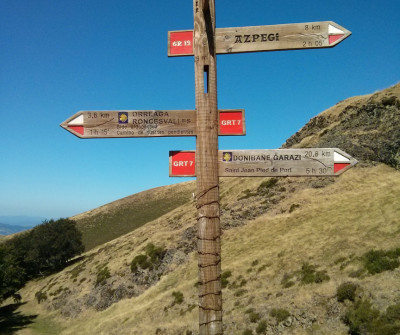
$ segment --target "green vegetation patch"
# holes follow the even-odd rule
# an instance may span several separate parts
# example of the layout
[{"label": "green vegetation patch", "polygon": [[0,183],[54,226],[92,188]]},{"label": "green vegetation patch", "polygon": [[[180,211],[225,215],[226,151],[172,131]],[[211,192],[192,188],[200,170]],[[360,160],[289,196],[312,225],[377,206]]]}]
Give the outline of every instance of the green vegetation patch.
[{"label": "green vegetation patch", "polygon": [[289,213],[291,213],[295,210],[301,206],[298,204],[292,204],[289,209]]},{"label": "green vegetation patch", "polygon": [[145,253],[135,256],[131,263],[131,271],[134,272],[138,271],[140,269],[144,270],[148,269],[149,270],[158,269],[161,263],[161,261],[164,256],[166,251],[160,247],[156,247],[154,244],[150,243],[145,247]]},{"label": "green vegetation patch", "polygon": [[263,194],[268,193],[269,190],[276,186],[279,180],[279,179],[274,177],[262,182],[259,186],[257,190],[259,194]]},{"label": "green vegetation patch", "polygon": [[273,308],[270,313],[270,316],[275,318],[276,319],[278,323],[285,321],[291,314],[285,309],[279,308]]},{"label": "green vegetation patch", "polygon": [[99,285],[103,285],[105,284],[107,279],[111,277],[111,276],[110,272],[107,266],[100,268],[97,273],[96,281],[95,285],[96,287]]},{"label": "green vegetation patch", "polygon": [[375,274],[387,271],[393,270],[400,266],[399,258],[400,256],[400,248],[389,250],[388,251],[380,250],[372,250],[364,254],[363,259],[364,266],[367,271],[371,274]]},{"label": "green vegetation patch", "polygon": [[389,306],[384,314],[382,314],[376,309],[372,305],[371,301],[364,299],[354,301],[356,302],[349,308],[346,313],[343,320],[345,324],[349,327],[349,334],[356,335],[361,335],[365,334],[372,335],[398,335],[400,332],[400,303]]},{"label": "green vegetation patch", "polygon": [[[274,177],[262,182],[258,187],[256,191],[252,191],[249,189],[247,189],[242,192],[244,195],[238,198],[238,200],[241,200],[256,196],[264,196],[269,195],[271,190],[276,186],[279,180],[279,179]],[[281,191],[285,191],[285,189],[280,189]]]},{"label": "green vegetation patch", "polygon": [[227,287],[229,283],[228,278],[232,276],[232,275],[231,271],[227,270],[228,271],[224,271],[221,275],[221,284],[222,288],[226,288]]},{"label": "green vegetation patch", "polygon": [[82,271],[84,271],[86,267],[85,266],[85,262],[82,262],[82,263],[78,265],[70,271],[68,273],[72,274],[71,275],[70,279],[76,279]]},{"label": "green vegetation patch", "polygon": [[310,264],[306,262],[302,266],[300,272],[300,280],[302,284],[321,283],[324,281],[328,281],[330,278],[326,270],[318,271],[317,270],[318,266]]},{"label": "green vegetation patch", "polygon": [[268,325],[267,321],[265,320],[261,320],[258,324],[256,328],[256,333],[259,334],[264,334],[267,329]]},{"label": "green vegetation patch", "polygon": [[256,322],[260,321],[261,317],[260,313],[254,312],[250,312],[249,314],[249,318],[250,322],[254,323],[258,323]]},{"label": "green vegetation patch", "polygon": [[182,304],[184,300],[184,296],[182,292],[178,291],[174,291],[173,293],[172,291],[172,295],[174,299],[173,305],[180,304]]},{"label": "green vegetation patch", "polygon": [[356,293],[359,286],[356,284],[351,282],[347,282],[342,284],[337,288],[336,298],[337,297],[338,302],[343,302],[347,300],[354,302],[356,297]]},{"label": "green vegetation patch", "polygon": [[47,296],[46,293],[42,292],[43,291],[39,291],[35,293],[35,297],[39,305],[42,301],[43,301],[47,300]]}]

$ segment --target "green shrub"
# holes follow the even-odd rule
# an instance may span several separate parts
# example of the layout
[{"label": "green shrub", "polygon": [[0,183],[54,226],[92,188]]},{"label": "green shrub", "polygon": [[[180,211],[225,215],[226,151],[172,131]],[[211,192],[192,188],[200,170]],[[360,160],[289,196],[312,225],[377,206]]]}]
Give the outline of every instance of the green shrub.
[{"label": "green shrub", "polygon": [[287,319],[290,315],[290,314],[286,309],[278,308],[273,308],[270,313],[270,315],[276,319],[278,323],[282,322]]},{"label": "green shrub", "polygon": [[150,258],[152,264],[155,265],[160,262],[165,253],[165,251],[163,248],[154,246],[154,244],[150,243],[145,248],[146,253]]},{"label": "green shrub", "polygon": [[71,275],[71,279],[73,279],[77,278],[80,273],[85,270],[85,263],[82,263],[78,265],[69,272]]},{"label": "green shrub", "polygon": [[257,269],[257,273],[259,273],[266,269],[268,266],[269,265],[265,264],[261,266]]},{"label": "green shrub", "polygon": [[354,302],[356,296],[356,292],[358,287],[358,285],[351,282],[347,282],[342,284],[337,288],[337,289],[336,297],[339,302],[344,302],[346,299]]},{"label": "green shrub", "polygon": [[259,193],[263,193],[267,190],[272,188],[278,183],[279,179],[274,177],[262,182],[259,186],[257,190]]},{"label": "green shrub", "polygon": [[253,335],[253,331],[249,329],[247,329],[243,331],[242,335]]},{"label": "green shrub", "polygon": [[394,305],[392,305],[387,308],[385,317],[388,322],[399,322],[400,320],[400,303]]},{"label": "green shrub", "polygon": [[251,190],[247,189],[241,193],[244,193],[244,196],[238,197],[238,201],[249,198],[255,196],[256,196],[259,194],[255,192],[251,192]]},{"label": "green shrub", "polygon": [[376,326],[378,322],[380,314],[379,311],[373,308],[371,302],[368,300],[357,300],[353,307],[349,309],[346,313],[344,317],[344,322],[348,325],[349,329],[349,333],[355,335],[368,334],[372,332]]},{"label": "green shrub", "polygon": [[95,285],[96,287],[99,285],[103,285],[105,284],[107,279],[111,277],[110,271],[109,270],[107,266],[105,266],[98,271]]},{"label": "green shrub", "polygon": [[260,263],[259,262],[258,260],[254,260],[251,264],[252,267],[256,266]]},{"label": "green shrub", "polygon": [[254,323],[258,322],[261,318],[261,315],[260,314],[255,312],[251,312],[250,314],[249,312],[249,318],[250,322]]},{"label": "green shrub", "polygon": [[301,206],[298,204],[293,204],[290,206],[289,213],[291,213],[295,210]]},{"label": "green shrub", "polygon": [[327,281],[331,278],[327,274],[326,270],[320,271],[316,271],[317,267],[306,262],[302,266],[301,270],[300,271],[300,280],[302,284],[320,283],[324,281]]},{"label": "green shrub", "polygon": [[343,321],[349,326],[349,334],[354,335],[396,335],[400,334],[400,303],[388,307],[385,313],[382,316],[377,309],[373,308],[372,303],[368,300],[357,300],[356,298],[355,304],[349,307],[343,319]]},{"label": "green shrub", "polygon": [[139,268],[143,269],[147,269],[151,267],[151,263],[148,260],[148,256],[146,255],[140,254],[135,257],[131,263],[131,270],[132,272],[136,272]]},{"label": "green shrub", "polygon": [[379,250],[372,250],[364,254],[363,261],[364,259],[364,266],[367,271],[371,274],[375,274],[380,273],[386,271],[393,270],[400,266],[400,263],[398,259],[400,255],[400,248],[392,250],[387,251]]},{"label": "green shrub", "polygon": [[221,275],[221,284],[222,288],[226,288],[227,287],[229,283],[228,278],[232,276],[232,275],[231,271],[227,270],[229,271],[224,271]]},{"label": "green shrub", "polygon": [[46,293],[42,292],[43,291],[39,291],[35,293],[35,297],[39,305],[42,301],[43,301],[47,300],[47,296]]},{"label": "green shrub", "polygon": [[180,304],[182,304],[184,300],[184,296],[182,292],[178,291],[174,291],[173,293],[172,291],[172,297],[173,295],[174,299],[173,305]]},{"label": "green shrub", "polygon": [[145,247],[145,254],[141,254],[136,256],[131,263],[131,272],[136,272],[139,268],[144,270],[147,269],[151,270],[153,269],[157,269],[161,263],[161,261],[165,254],[165,250],[160,247],[156,247],[154,244],[150,243]]},{"label": "green shrub", "polygon": [[256,328],[256,333],[258,334],[260,334],[264,333],[267,329],[267,327],[268,325],[266,320],[261,320],[258,324]]},{"label": "green shrub", "polygon": [[293,278],[293,274],[291,274],[285,273],[281,282],[281,283],[283,287],[284,288],[288,288],[294,285],[295,285],[294,281],[290,280]]},{"label": "green shrub", "polygon": [[242,296],[246,293],[249,292],[245,289],[241,289],[237,290],[234,294],[234,296],[238,297]]}]

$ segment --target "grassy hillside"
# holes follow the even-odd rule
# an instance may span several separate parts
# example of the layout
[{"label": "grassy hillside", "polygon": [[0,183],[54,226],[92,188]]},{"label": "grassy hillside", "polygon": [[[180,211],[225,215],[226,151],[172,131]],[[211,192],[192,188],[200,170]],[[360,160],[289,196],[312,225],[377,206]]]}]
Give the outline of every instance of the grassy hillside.
[{"label": "grassy hillside", "polygon": [[[280,201],[254,218],[224,231],[223,239],[223,270],[230,275],[223,293],[224,305],[224,322],[227,334],[241,334],[247,329],[255,330],[262,320],[267,320],[270,329],[279,329],[286,334],[345,334],[347,329],[341,320],[346,307],[337,301],[335,296],[338,285],[350,281],[358,284],[363,295],[370,298],[376,307],[383,311],[389,306],[400,301],[400,269],[372,275],[363,269],[362,255],[373,249],[390,249],[400,247],[400,207],[397,202],[400,197],[400,178],[398,170],[383,165],[365,168],[353,168],[334,182],[329,181],[323,188],[317,179],[307,186],[296,178],[281,179],[274,188],[291,190]],[[197,279],[197,266],[195,252],[185,253],[187,239],[195,222],[195,212],[190,204],[185,204],[155,221],[86,254],[85,258],[62,272],[40,281],[30,283],[21,293],[28,303],[19,309],[26,315],[39,314],[32,328],[22,330],[18,334],[45,334],[45,327],[55,327],[60,334],[190,334],[197,334],[197,290],[195,286]],[[150,242],[168,251],[160,268],[132,273],[129,265],[136,255],[145,254],[146,245]],[[261,195],[239,200],[250,185],[238,179],[231,182],[223,181],[224,207],[246,208],[247,202],[257,203],[266,197]],[[319,283],[302,284],[301,275],[304,264],[317,267],[317,272],[326,272],[330,279]],[[291,315],[285,325],[277,323],[271,312],[275,307],[285,310]],[[35,300],[35,292],[43,292],[48,298],[39,305]],[[107,268],[111,276],[96,286],[101,272]],[[250,188],[255,191],[264,180],[257,178],[251,180]],[[177,291],[184,295],[181,303],[175,298]]]},{"label": "grassy hillside", "polygon": [[195,189],[194,183],[182,183],[174,185],[152,189],[118,200],[95,209],[78,215],[71,218],[78,222],[78,227],[83,235],[83,242],[87,250],[130,232],[174,209],[185,203],[189,202]]},{"label": "grassy hillside", "polygon": [[[346,99],[312,119],[298,132],[286,141],[283,147],[338,147],[364,163],[381,162],[400,169],[400,83],[385,90],[368,95]],[[152,189],[116,201],[98,208],[73,217],[78,223],[78,227],[82,231],[84,244],[87,250],[123,235],[190,201],[192,193],[195,192],[195,184],[190,182]]]},{"label": "grassy hillside", "polygon": [[[221,202],[223,291],[225,335],[270,334],[345,334],[359,322],[362,327],[372,327],[366,322],[377,319],[373,326],[379,333],[370,330],[364,334],[396,334],[389,324],[396,325],[400,318],[400,281],[400,175],[398,162],[400,157],[400,139],[391,137],[400,130],[400,85],[373,95],[348,99],[315,117],[287,142],[286,146],[301,147],[340,147],[361,162],[339,177],[285,178],[221,178]],[[23,298],[22,305],[10,305],[16,309],[9,318],[22,325],[15,334],[22,335],[52,334],[185,335],[198,334],[196,228],[196,209],[190,194],[194,191],[194,183],[190,182],[147,191],[121,200],[75,217],[83,233],[88,251],[62,272],[30,283],[20,292]],[[337,298],[344,287],[347,300]]]}]

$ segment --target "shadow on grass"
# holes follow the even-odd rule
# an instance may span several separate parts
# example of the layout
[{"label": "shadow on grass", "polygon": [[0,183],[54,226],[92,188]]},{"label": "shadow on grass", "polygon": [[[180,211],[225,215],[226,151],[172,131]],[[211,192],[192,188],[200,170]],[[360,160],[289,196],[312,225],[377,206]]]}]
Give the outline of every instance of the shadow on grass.
[{"label": "shadow on grass", "polygon": [[28,326],[30,324],[37,318],[37,315],[32,315],[28,316],[24,315],[16,310],[25,303],[18,303],[16,304],[11,304],[0,308],[0,335],[8,335],[13,334],[17,331]]}]

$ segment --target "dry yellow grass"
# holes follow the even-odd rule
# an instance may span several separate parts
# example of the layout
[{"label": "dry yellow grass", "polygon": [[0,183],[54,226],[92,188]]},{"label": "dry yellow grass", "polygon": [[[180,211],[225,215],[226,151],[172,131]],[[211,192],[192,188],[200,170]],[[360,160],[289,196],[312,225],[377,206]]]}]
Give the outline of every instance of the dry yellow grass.
[{"label": "dry yellow grass", "polygon": [[[360,283],[368,291],[375,296],[377,306],[382,309],[400,298],[400,269],[371,277],[351,279],[348,275],[359,267],[358,256],[371,249],[399,247],[400,227],[400,172],[383,165],[368,168],[354,168],[345,173],[335,182],[323,188],[300,187],[301,182],[288,178],[280,181],[287,189],[294,188],[276,207],[242,226],[224,231],[222,243],[222,269],[233,273],[228,279],[230,284],[237,283],[236,287],[230,286],[223,290],[224,310],[224,323],[227,328],[225,334],[241,335],[246,326],[255,330],[256,324],[251,324],[245,311],[252,306],[263,318],[268,318],[269,310],[277,307],[286,308],[293,316],[302,313],[308,318],[314,317],[319,321],[305,330],[294,326],[285,328],[285,334],[345,334],[346,329],[339,319],[335,322],[327,318],[327,309],[335,307],[335,292],[339,284],[350,279]],[[172,264],[172,271],[163,276],[159,282],[136,297],[122,300],[103,311],[97,313],[91,308],[84,308],[80,314],[73,318],[66,318],[54,311],[49,313],[47,309],[51,299],[41,305],[35,303],[34,293],[53,284],[49,292],[53,292],[61,286],[69,289],[76,299],[81,299],[93,289],[96,265],[107,264],[114,280],[129,275],[129,264],[135,255],[141,252],[148,242],[168,248],[174,248],[184,230],[196,224],[193,202],[182,206],[131,233],[90,251],[86,256],[89,260],[75,282],[71,278],[71,271],[76,265],[45,279],[29,283],[21,292],[27,304],[21,307],[21,312],[28,315],[39,313],[37,323],[50,324],[61,334],[114,334],[123,335],[128,334],[153,335],[158,328],[161,334],[172,335],[185,334],[188,329],[196,334],[198,318],[197,303],[197,263],[195,253],[188,254],[184,263]],[[305,261],[317,265],[322,270],[327,270],[331,280],[320,284],[300,285],[284,288],[282,282],[284,275],[296,272]],[[262,179],[255,178],[244,181],[239,179],[223,180],[221,192],[224,206],[233,206],[244,189],[255,189]],[[23,335],[47,334],[35,326],[16,333]],[[183,292],[184,303],[173,305],[173,291]],[[350,264],[342,269],[336,261],[340,258],[348,259]],[[301,205],[290,214],[288,210],[293,203]]]}]

